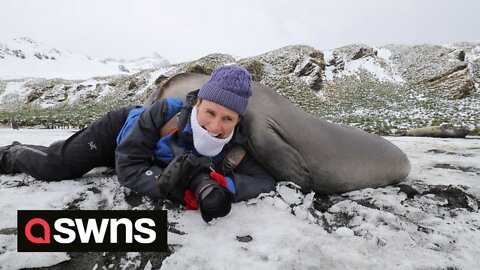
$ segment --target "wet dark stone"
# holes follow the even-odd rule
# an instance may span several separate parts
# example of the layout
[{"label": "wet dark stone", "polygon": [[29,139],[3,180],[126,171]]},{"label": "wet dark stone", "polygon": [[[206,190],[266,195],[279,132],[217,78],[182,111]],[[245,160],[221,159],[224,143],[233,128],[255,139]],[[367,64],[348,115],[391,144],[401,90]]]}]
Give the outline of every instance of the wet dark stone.
[{"label": "wet dark stone", "polygon": [[246,236],[236,236],[236,239],[240,242],[245,242],[245,243],[249,242],[253,240],[253,237],[249,235],[244,235]]},{"label": "wet dark stone", "polygon": [[420,194],[417,190],[410,186],[405,184],[401,184],[396,186],[400,188],[400,192],[404,192],[407,196],[408,199],[413,199],[415,195],[419,195]]},{"label": "wet dark stone", "polygon": [[469,211],[473,212],[478,210],[473,208],[469,205],[469,201],[475,200],[462,189],[458,187],[450,185],[449,186],[445,186],[439,185],[441,186],[436,186],[429,190],[422,193],[422,195],[433,194],[448,201],[444,207],[453,208],[463,208]]}]

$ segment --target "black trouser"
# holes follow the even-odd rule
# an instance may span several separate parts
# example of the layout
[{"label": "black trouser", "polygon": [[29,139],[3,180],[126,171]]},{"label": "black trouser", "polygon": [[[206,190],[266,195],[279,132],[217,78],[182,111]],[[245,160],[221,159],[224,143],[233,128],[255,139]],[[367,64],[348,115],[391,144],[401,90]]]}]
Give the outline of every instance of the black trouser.
[{"label": "black trouser", "polygon": [[0,172],[9,174],[18,173],[26,173],[40,180],[55,181],[66,179],[78,178],[92,169],[96,167],[105,166],[114,167],[115,161],[116,138],[124,123],[129,112],[134,107],[123,107],[123,108],[109,112],[89,126],[77,132],[66,140],[53,143],[49,147],[34,145],[24,145],[26,144],[8,146],[0,148]]}]

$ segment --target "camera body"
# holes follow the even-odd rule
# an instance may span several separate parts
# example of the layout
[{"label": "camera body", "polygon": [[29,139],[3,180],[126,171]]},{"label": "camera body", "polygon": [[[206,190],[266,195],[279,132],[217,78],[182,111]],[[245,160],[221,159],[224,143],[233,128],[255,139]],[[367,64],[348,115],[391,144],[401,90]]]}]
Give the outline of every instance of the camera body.
[{"label": "camera body", "polygon": [[163,195],[167,198],[171,198],[180,202],[184,203],[184,190],[189,189],[194,193],[195,198],[198,202],[202,217],[205,222],[210,222],[213,218],[226,216],[231,211],[231,204],[234,200],[233,195],[229,190],[222,186],[210,177],[209,173],[214,165],[210,158],[204,156],[200,157],[190,153],[182,155],[179,155],[173,159],[158,178],[156,183]]}]

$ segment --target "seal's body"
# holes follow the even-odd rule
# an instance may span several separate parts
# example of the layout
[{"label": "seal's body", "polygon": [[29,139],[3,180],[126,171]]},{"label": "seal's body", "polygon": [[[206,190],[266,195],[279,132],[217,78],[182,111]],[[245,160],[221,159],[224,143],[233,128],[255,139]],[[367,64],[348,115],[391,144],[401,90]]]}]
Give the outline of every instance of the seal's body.
[{"label": "seal's body", "polygon": [[[398,147],[379,136],[367,133],[357,128],[335,124],[313,116],[305,112],[271,89],[259,83],[253,83],[253,95],[250,100],[246,113],[242,120],[248,131],[248,139],[247,150],[280,181],[291,181],[297,184],[305,191],[312,190],[318,194],[328,194],[345,192],[369,187],[374,188],[397,183],[404,179],[410,171],[410,163],[406,155]],[[209,76],[191,73],[181,73],[168,80],[163,87],[154,92],[147,100],[145,106],[149,105],[159,98],[166,97],[184,98],[188,92],[200,88]]]}]

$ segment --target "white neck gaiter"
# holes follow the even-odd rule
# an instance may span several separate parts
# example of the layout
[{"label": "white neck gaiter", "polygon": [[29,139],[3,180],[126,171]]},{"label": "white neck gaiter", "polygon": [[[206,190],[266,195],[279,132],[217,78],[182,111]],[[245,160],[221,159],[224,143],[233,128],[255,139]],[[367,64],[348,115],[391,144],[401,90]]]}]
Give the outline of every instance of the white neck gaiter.
[{"label": "white neck gaiter", "polygon": [[212,157],[218,155],[222,150],[225,145],[230,141],[233,136],[233,130],[227,138],[222,139],[211,136],[208,131],[200,126],[198,122],[197,113],[198,109],[195,105],[192,110],[190,119],[192,129],[193,137],[193,141],[195,149],[203,156]]}]

